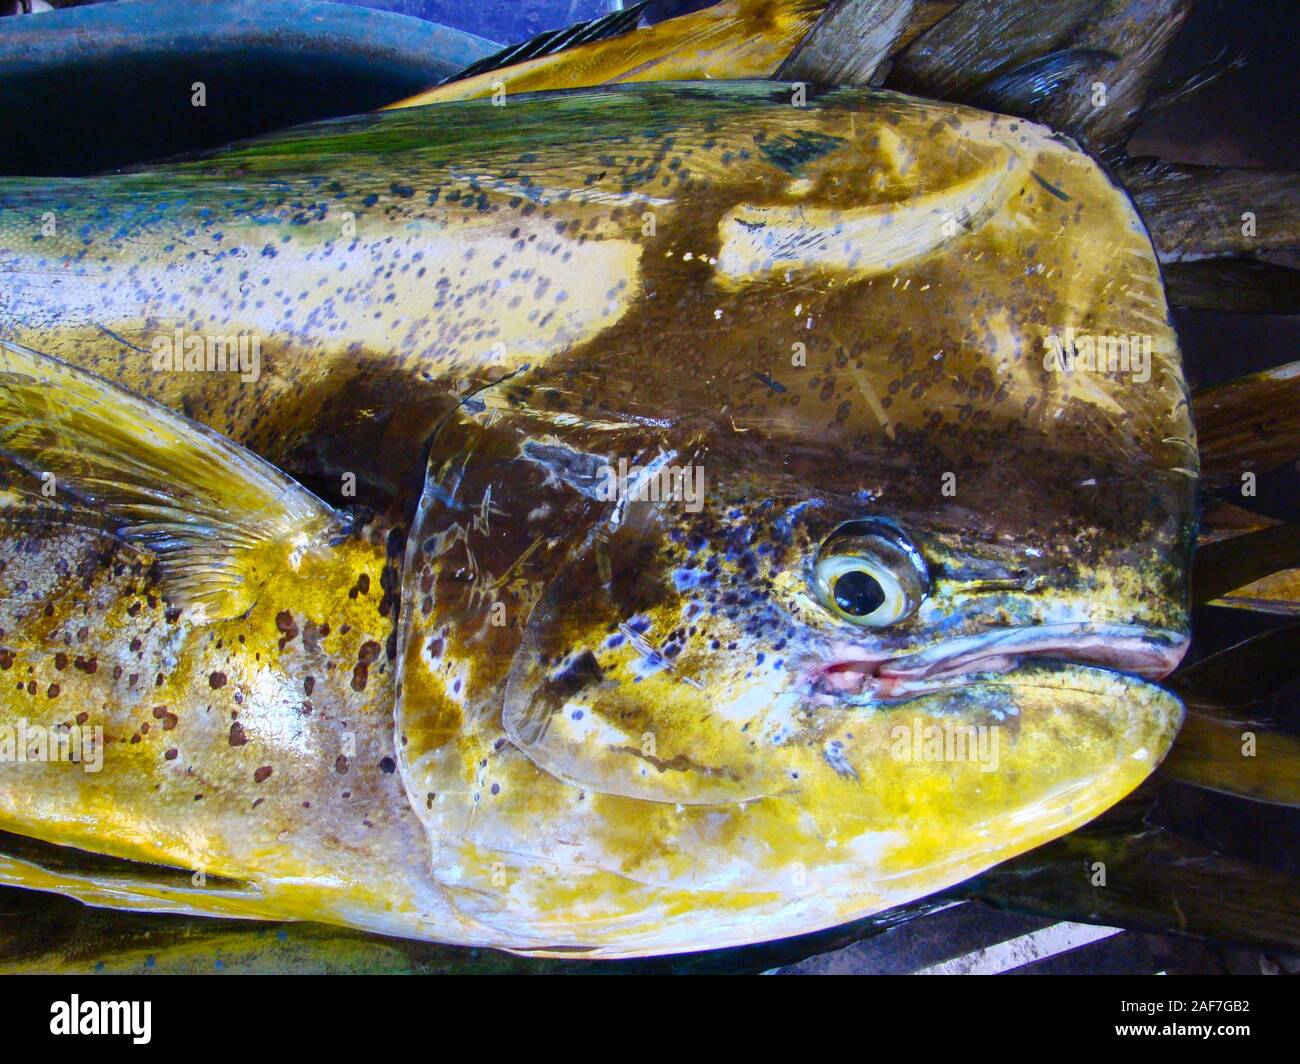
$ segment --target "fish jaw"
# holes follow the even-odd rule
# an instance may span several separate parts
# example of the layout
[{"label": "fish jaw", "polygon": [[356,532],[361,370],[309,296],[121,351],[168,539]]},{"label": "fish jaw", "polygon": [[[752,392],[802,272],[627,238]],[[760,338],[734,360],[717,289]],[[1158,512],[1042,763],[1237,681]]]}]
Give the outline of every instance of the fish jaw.
[{"label": "fish jaw", "polygon": [[[844,702],[814,708],[804,731],[764,745],[763,758],[733,761],[732,800],[672,804],[631,794],[645,784],[643,759],[603,757],[564,727],[577,715],[611,725],[632,708],[626,701],[601,707],[599,699],[568,698],[549,718],[549,728],[526,735],[494,756],[490,777],[501,789],[484,789],[468,832],[443,841],[442,854],[457,854],[458,883],[481,923],[502,936],[583,945],[602,956],[632,956],[762,940],[840,923],[939,891],[1092,820],[1140,784],[1168,751],[1183,717],[1179,700],[1153,683],[1108,669],[1037,660],[1003,672],[969,673],[956,688],[937,688],[869,708]],[[658,735],[656,771],[685,773],[728,748],[722,715],[701,723],[712,702],[664,679],[647,682],[643,707],[666,706],[661,718],[637,724],[616,746]],[[686,717],[692,726],[684,758],[672,744],[673,721]],[[803,701],[787,715],[787,725],[810,705]]]},{"label": "fish jaw", "polygon": [[[1067,681],[1060,691],[1042,689],[1026,718],[1049,734],[1069,731],[1081,737],[1076,751],[1057,750],[1060,785],[1042,790],[1035,799],[980,816],[1015,782],[1017,765],[1004,758],[996,770],[981,773],[978,762],[927,761],[926,746],[946,742],[942,716],[919,704],[906,717],[880,718],[881,741],[918,755],[891,760],[877,785],[883,801],[891,801],[912,820],[912,831],[865,831],[852,838],[832,835],[831,859],[824,863],[786,862],[770,891],[742,890],[725,883],[737,868],[687,867],[708,838],[739,838],[736,864],[785,840],[781,828],[757,814],[774,803],[676,811],[675,857],[679,865],[671,887],[647,885],[657,869],[627,861],[621,873],[604,872],[594,863],[609,835],[584,840],[583,861],[558,868],[552,832],[533,833],[518,852],[488,849],[466,840],[449,840],[437,856],[456,859],[465,876],[457,886],[465,907],[509,949],[533,955],[572,957],[572,945],[582,944],[591,958],[635,957],[746,944],[836,926],[945,890],[994,865],[1076,829],[1102,813],[1143,781],[1170,741],[1182,716],[1177,701],[1156,687],[1096,669],[1087,675],[1110,688],[1110,696],[1083,710],[1103,688],[1071,697]],[[654,820],[641,809],[588,792],[585,800],[605,815],[624,817],[627,840],[669,816],[672,807],[653,806]],[[978,812],[956,821],[943,814],[961,802],[960,792],[979,796]],[[1126,736],[1117,746],[1093,745],[1104,727]]]},{"label": "fish jaw", "polygon": [[1023,658],[1049,658],[1104,666],[1149,679],[1160,680],[1176,669],[1191,641],[1187,633],[1130,625],[1076,623],[1000,628],[978,635],[948,640],[924,650],[886,657],[854,644],[842,643],[832,646],[829,659],[810,669],[809,684],[832,698],[849,698],[862,705],[895,701],[926,692],[956,687],[971,673],[1007,672],[1017,667]]},{"label": "fish jaw", "polygon": [[[548,583],[518,628],[482,630],[511,635],[510,663],[492,654],[492,676],[473,682],[488,660],[468,621],[483,614],[468,600],[431,630],[440,668],[456,681],[455,720],[477,705],[484,742],[457,749],[444,722],[423,726],[436,745],[403,722],[425,761],[404,755],[424,801],[416,804],[434,843],[433,873],[472,916],[510,948],[582,946],[601,956],[634,956],[756,941],[833,925],[939,891],[1091,820],[1139,785],[1167,752],[1183,715],[1178,699],[1130,669],[1157,676],[1171,668],[1187,642],[1176,594],[1154,568],[1131,569],[1102,603],[1080,594],[1077,576],[1021,597],[969,587],[949,564],[932,615],[918,617],[918,631],[869,634],[831,618],[807,596],[804,564],[826,531],[851,514],[825,506],[800,508],[797,522],[773,505],[791,540],[785,546],[749,508],[733,522],[719,511],[673,536],[658,525],[689,521],[637,503],[624,511],[618,529],[600,538],[581,533],[548,561]],[[499,573],[513,565],[498,516],[475,544],[476,561]],[[889,698],[857,688],[834,696],[817,686],[829,672],[854,672],[896,685]],[[444,575],[427,570],[443,608],[451,609],[459,547]],[[530,497],[560,514],[566,486],[559,479]],[[412,694],[439,704],[447,694],[409,686],[405,712],[419,726]],[[751,564],[744,546],[750,533],[769,549]],[[408,567],[408,587],[422,586],[426,561]],[[496,695],[477,703],[460,693],[474,686]],[[424,639],[407,650],[420,663],[429,655]],[[1099,560],[1082,579],[1096,583],[1106,566]],[[716,586],[686,577],[719,573]],[[647,543],[667,544],[653,564]],[[528,462],[527,474],[542,479],[542,466]]]}]

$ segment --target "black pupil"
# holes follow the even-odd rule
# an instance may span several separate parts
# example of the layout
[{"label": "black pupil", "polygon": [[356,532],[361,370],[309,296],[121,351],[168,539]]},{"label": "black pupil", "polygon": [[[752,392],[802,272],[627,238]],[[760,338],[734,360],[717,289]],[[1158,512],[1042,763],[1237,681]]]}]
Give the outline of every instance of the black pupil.
[{"label": "black pupil", "polygon": [[885,592],[878,581],[863,570],[850,570],[839,577],[834,586],[834,597],[839,608],[849,615],[863,617],[872,613],[885,602]]}]

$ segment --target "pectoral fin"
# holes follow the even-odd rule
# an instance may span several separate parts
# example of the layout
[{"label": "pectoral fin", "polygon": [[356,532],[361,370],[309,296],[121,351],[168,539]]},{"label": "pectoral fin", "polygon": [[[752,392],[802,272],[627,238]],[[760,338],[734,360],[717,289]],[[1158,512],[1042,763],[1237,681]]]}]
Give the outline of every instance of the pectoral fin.
[{"label": "pectoral fin", "polygon": [[196,620],[228,619],[248,611],[268,571],[295,562],[302,552],[327,543],[341,527],[341,517],[317,497],[261,459],[204,426],[67,363],[7,341],[0,341],[0,451],[12,458],[53,499],[75,503],[70,512],[90,510],[102,515],[123,539],[154,554],[162,567],[164,591],[170,602],[192,608]]},{"label": "pectoral fin", "polygon": [[258,908],[262,895],[254,888],[239,884],[232,888],[203,886],[182,882],[176,884],[101,873],[81,873],[49,868],[37,862],[0,853],[0,884],[31,890],[58,893],[92,906],[144,912],[257,919],[262,915]]}]

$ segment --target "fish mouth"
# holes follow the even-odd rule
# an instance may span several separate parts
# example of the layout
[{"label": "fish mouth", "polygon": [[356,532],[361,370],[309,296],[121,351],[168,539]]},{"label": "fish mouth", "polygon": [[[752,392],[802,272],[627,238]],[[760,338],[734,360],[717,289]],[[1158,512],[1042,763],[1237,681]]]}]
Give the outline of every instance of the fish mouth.
[{"label": "fish mouth", "polygon": [[812,685],[815,693],[854,703],[898,701],[922,693],[958,686],[970,675],[1011,672],[1026,658],[1044,658],[1103,667],[1152,680],[1162,679],[1176,668],[1191,642],[1188,633],[1136,625],[1105,625],[1075,623],[1006,628],[975,636],[955,638],[920,651],[887,657],[853,646],[837,645],[831,657],[813,670]]}]

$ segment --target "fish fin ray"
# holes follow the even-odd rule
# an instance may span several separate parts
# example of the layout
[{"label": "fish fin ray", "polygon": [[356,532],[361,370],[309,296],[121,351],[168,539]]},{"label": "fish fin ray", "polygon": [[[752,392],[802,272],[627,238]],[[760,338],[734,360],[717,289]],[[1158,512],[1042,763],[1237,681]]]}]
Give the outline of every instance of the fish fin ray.
[{"label": "fish fin ray", "polygon": [[962,102],[981,108],[1005,113],[1031,116],[1037,106],[1068,83],[1078,74],[1085,71],[1098,71],[1118,58],[1113,52],[1092,48],[1072,47],[1058,50],[1035,58],[993,77]]},{"label": "fish fin ray", "polygon": [[[1117,170],[1151,233],[1162,264],[1209,259],[1251,256],[1300,248],[1300,183],[1295,170],[1223,167],[1169,162],[1144,156],[1127,160]],[[1269,225],[1257,228],[1246,221],[1267,217]]]},{"label": "fish fin ray", "polygon": [[146,864],[83,851],[8,833],[0,835],[0,886],[59,894],[95,907],[121,910],[220,917],[264,918],[262,892],[252,884],[214,876],[206,877],[198,884],[188,870]]},{"label": "fish fin ray", "polygon": [[[1115,925],[1131,929],[1293,949],[1300,943],[1300,908],[1295,879],[1274,870],[1224,855],[1172,831],[1146,823],[1160,787],[1146,786],[1087,827],[987,871],[969,885],[972,895],[998,908]],[[1083,862],[1092,873],[1103,867],[1110,883],[1103,888],[1089,875],[1079,874]]]},{"label": "fish fin ray", "polygon": [[64,512],[99,511],[122,539],[153,554],[161,564],[164,594],[174,604],[192,607],[196,621],[241,616],[253,603],[265,566],[291,558],[294,552],[325,544],[341,529],[341,517],[333,509],[277,469],[216,432],[81,369],[9,341],[0,341],[0,450],[23,469],[77,501]]},{"label": "fish fin ray", "polygon": [[870,0],[864,3],[830,3],[814,26],[776,71],[775,80],[808,81],[823,84],[873,84],[879,76],[883,66],[915,20],[915,3],[911,0]]},{"label": "fish fin ray", "polygon": [[1192,407],[1197,427],[1203,484],[1209,491],[1241,493],[1244,472],[1256,476],[1276,470],[1300,457],[1300,361],[1292,363],[1234,379],[1200,390],[1193,396]]},{"label": "fish fin ray", "polygon": [[899,56],[886,83],[908,93],[952,100],[972,91],[989,78],[1063,46],[1097,6],[1096,2],[1083,3],[1078,0],[1047,0],[1035,6],[982,0],[978,3],[961,3],[916,38]]},{"label": "fish fin ray", "polygon": [[1164,271],[1169,302],[1175,306],[1232,313],[1291,315],[1300,313],[1300,271],[1277,263],[1240,257],[1166,263]]},{"label": "fish fin ray", "polygon": [[1300,807],[1300,738],[1253,722],[1248,725],[1220,719],[1208,713],[1191,712],[1187,715],[1174,745],[1159,770],[1163,777],[1226,795],[1277,805]]},{"label": "fish fin ray", "polygon": [[1300,522],[1270,527],[1208,544],[1197,550],[1194,561],[1192,583],[1193,601],[1197,605],[1214,602],[1275,575],[1300,568]]}]

